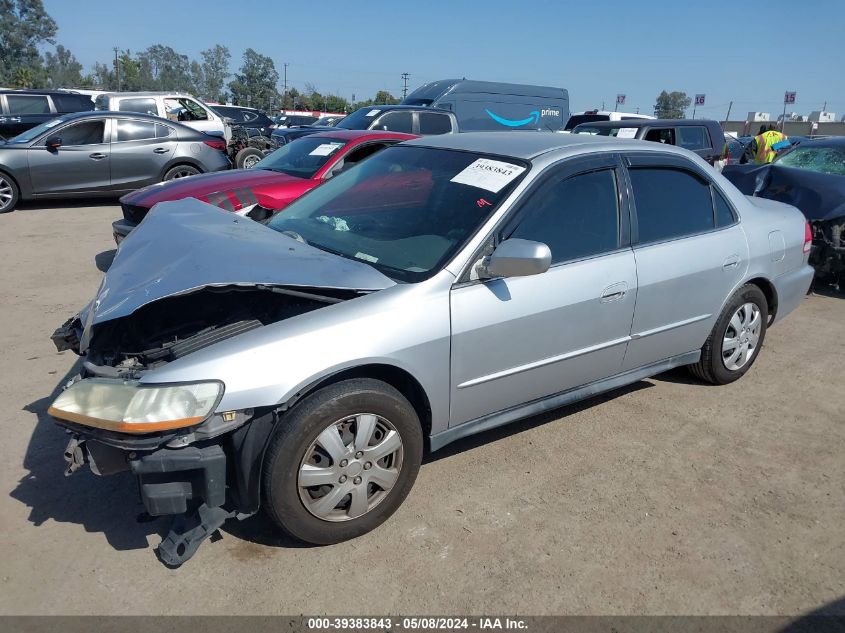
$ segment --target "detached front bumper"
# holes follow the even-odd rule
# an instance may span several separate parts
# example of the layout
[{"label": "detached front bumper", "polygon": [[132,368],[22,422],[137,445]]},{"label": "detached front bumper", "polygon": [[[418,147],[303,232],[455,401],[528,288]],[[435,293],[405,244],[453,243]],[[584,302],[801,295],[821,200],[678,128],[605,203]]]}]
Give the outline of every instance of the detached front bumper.
[{"label": "detached front bumper", "polygon": [[135,436],[94,429],[57,420],[72,436],[64,454],[68,476],[87,464],[96,475],[105,476],[128,471],[136,477],[140,499],[148,515],[155,517],[170,515],[174,517],[170,530],[157,549],[158,557],[168,566],[178,566],[192,557],[201,543],[230,518],[244,518],[258,511],[260,504],[259,484],[264,450],[277,418],[275,411],[252,417],[237,429],[216,437],[181,446],[183,437],[171,435]]}]

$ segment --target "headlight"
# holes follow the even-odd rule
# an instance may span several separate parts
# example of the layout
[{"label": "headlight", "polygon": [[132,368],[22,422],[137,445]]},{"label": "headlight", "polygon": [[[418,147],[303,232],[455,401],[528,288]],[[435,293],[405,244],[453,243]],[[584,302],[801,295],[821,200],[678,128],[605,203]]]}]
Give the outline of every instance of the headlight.
[{"label": "headlight", "polygon": [[78,381],[58,396],[48,411],[51,416],[86,426],[127,433],[140,434],[187,427],[200,423],[211,414],[223,393],[223,385],[219,382],[208,382],[157,386],[153,385],[143,385],[135,381],[118,382],[113,380],[93,378]]}]

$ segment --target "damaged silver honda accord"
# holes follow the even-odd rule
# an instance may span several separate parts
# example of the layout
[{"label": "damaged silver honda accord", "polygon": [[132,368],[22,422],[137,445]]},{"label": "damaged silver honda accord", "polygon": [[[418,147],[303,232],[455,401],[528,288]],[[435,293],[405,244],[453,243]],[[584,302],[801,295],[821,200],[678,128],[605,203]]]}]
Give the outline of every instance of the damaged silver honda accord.
[{"label": "damaged silver honda accord", "polygon": [[797,307],[809,287],[813,271],[807,264],[810,238],[801,212],[777,202],[746,198],[694,154],[674,147],[611,138],[516,132],[449,135],[416,140],[386,149],[296,201],[264,226],[192,200],[161,203],[122,244],[93,301],[52,335],[58,349],[72,349],[83,357],[81,372],[56,399],[48,411],[70,434],[68,473],[87,463],[100,476],[129,469],[138,479],[141,498],[149,515],[175,515],[172,528],[157,550],[165,564],[181,565],[226,518],[248,516],[263,508],[279,529],[315,545],[339,542],[373,530],[396,510],[412,488],[425,449],[435,450],[457,439],[686,365],[702,380],[723,385],[741,377],[756,360],[768,327]]}]

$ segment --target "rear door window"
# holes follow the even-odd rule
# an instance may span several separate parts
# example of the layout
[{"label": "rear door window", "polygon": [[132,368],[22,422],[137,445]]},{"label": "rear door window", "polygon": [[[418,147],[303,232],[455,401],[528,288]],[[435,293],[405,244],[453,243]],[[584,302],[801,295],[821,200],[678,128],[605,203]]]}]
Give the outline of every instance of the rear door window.
[{"label": "rear door window", "polygon": [[449,116],[445,114],[420,112],[419,115],[419,132],[423,135],[436,135],[440,134],[451,133],[452,129],[451,120]]},{"label": "rear door window", "polygon": [[413,133],[413,120],[411,112],[390,112],[381,117],[371,129],[397,132],[410,134]]},{"label": "rear door window", "polygon": [[671,145],[675,145],[675,133],[674,128],[653,128],[648,130],[644,138],[647,141],[657,142]]},{"label": "rear door window", "polygon": [[129,98],[127,99],[120,99],[118,107],[118,111],[125,112],[133,112],[154,115],[158,115],[157,105],[154,99],[150,98]]},{"label": "rear door window", "polygon": [[94,109],[94,104],[91,99],[84,95],[66,94],[68,95],[53,95],[52,98],[57,112],[62,113],[68,113],[84,111],[89,111]]},{"label": "rear door window", "polygon": [[701,126],[679,126],[677,130],[678,145],[686,149],[693,150],[698,150],[707,149],[711,147],[709,136],[705,127]]},{"label": "rear door window", "polygon": [[715,227],[713,204],[709,182],[703,178],[686,170],[666,167],[631,167],[629,171],[631,183],[635,201],[639,243],[648,243],[677,238],[704,232]]},{"label": "rear door window", "polygon": [[116,141],[119,142],[144,140],[156,138],[156,124],[148,121],[126,120],[117,120],[117,134]]},{"label": "rear door window", "polygon": [[49,101],[47,96],[39,95],[15,95],[7,94],[6,97],[10,115],[28,115],[49,114],[51,113]]}]

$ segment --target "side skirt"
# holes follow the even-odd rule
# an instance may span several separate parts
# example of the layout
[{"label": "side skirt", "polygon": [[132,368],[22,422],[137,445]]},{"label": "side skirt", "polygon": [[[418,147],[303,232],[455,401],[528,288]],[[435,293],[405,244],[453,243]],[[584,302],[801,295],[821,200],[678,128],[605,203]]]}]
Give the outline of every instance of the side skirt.
[{"label": "side skirt", "polygon": [[648,365],[621,373],[589,384],[474,419],[430,436],[430,445],[432,453],[448,444],[464,437],[485,431],[529,417],[635,383],[646,378],[659,374],[677,367],[698,362],[701,354],[700,350],[695,350]]}]

